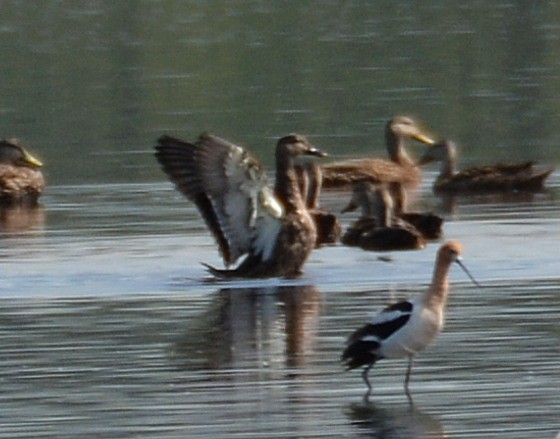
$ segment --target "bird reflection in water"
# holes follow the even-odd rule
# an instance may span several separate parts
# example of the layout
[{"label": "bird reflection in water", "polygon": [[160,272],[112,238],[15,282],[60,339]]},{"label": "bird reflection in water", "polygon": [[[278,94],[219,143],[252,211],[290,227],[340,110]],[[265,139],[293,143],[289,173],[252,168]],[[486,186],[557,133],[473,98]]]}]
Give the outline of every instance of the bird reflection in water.
[{"label": "bird reflection in water", "polygon": [[363,403],[354,403],[349,406],[346,413],[350,421],[351,425],[355,426],[358,431],[357,437],[363,437],[381,439],[402,439],[445,438],[446,434],[439,420],[432,416],[417,409],[413,404],[400,406],[385,406],[364,401]]},{"label": "bird reflection in water", "polygon": [[182,369],[196,370],[209,369],[272,369],[277,366],[290,368],[304,366],[312,351],[316,335],[321,302],[320,295],[313,285],[248,288],[229,288],[219,290],[215,295],[210,307],[194,322],[190,322],[189,328],[175,347],[175,354],[179,359]]},{"label": "bird reflection in water", "polygon": [[44,229],[45,215],[43,206],[39,205],[32,206],[18,205],[14,205],[12,206],[0,206],[0,233],[11,235],[26,232],[25,234],[40,232]]},{"label": "bird reflection in water", "polygon": [[550,197],[550,194],[545,190],[541,192],[514,192],[499,194],[470,194],[466,195],[444,194],[438,195],[439,201],[437,210],[441,213],[455,215],[459,213],[461,206],[483,205],[504,204],[518,204],[517,208],[522,204],[530,204],[538,201],[545,197]]}]

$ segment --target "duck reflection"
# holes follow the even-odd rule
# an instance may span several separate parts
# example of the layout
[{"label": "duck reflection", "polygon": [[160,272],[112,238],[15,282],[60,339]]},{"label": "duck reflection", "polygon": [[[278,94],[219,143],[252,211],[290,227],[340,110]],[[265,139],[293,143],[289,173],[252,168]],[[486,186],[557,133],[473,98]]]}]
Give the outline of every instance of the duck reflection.
[{"label": "duck reflection", "polygon": [[439,201],[438,206],[438,210],[440,213],[451,214],[457,214],[460,206],[469,206],[474,204],[479,205],[505,204],[509,203],[516,204],[529,204],[535,201],[540,196],[547,195],[546,191],[540,192],[515,192],[499,194],[481,194],[458,195],[450,194],[438,195]]},{"label": "duck reflection", "polygon": [[11,206],[0,206],[0,232],[11,234],[32,230],[42,231],[44,227],[45,217],[43,206],[39,205],[32,206],[18,205]]},{"label": "duck reflection", "polygon": [[175,346],[175,353],[180,360],[180,367],[186,369],[217,369],[267,367],[279,363],[291,367],[304,365],[313,349],[321,303],[320,295],[313,285],[252,288],[235,288],[221,289],[215,294],[210,306],[195,322],[190,322],[189,329]]},{"label": "duck reflection", "polygon": [[384,406],[363,401],[363,403],[354,403],[350,405],[347,414],[351,424],[357,428],[358,432],[358,437],[363,437],[381,439],[402,439],[443,438],[447,436],[439,420],[432,416],[419,410],[412,404],[404,406]]}]

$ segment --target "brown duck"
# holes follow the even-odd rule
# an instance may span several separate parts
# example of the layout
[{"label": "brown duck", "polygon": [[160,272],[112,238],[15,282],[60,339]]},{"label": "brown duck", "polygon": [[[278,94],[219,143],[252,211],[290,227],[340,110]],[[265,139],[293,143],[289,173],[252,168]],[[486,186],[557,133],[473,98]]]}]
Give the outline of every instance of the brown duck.
[{"label": "brown duck", "polygon": [[352,199],[348,207],[344,211],[352,210],[356,206],[362,207],[362,217],[356,222],[350,226],[342,238],[342,244],[353,246],[357,246],[365,250],[384,251],[421,249],[425,247],[425,241],[421,234],[412,226],[403,220],[392,220],[393,201],[385,185],[374,186],[366,182],[362,182],[355,185]]},{"label": "brown duck", "polygon": [[548,168],[540,170],[534,167],[533,162],[529,162],[513,164],[501,164],[473,167],[457,173],[456,168],[457,149],[453,141],[443,140],[428,149],[419,161],[419,166],[436,160],[441,162],[440,172],[433,186],[434,193],[439,194],[476,193],[499,193],[517,191],[539,191],[544,189],[544,182],[554,169]]},{"label": "brown duck", "polygon": [[[444,220],[441,216],[428,212],[410,212],[406,210],[407,202],[407,191],[398,183],[388,184],[389,196],[393,199],[388,202],[393,204],[393,211],[394,221],[401,225],[407,223],[419,232],[425,240],[432,240],[439,239],[443,232],[443,224]],[[372,185],[366,182],[362,182],[355,185],[352,198],[348,205],[343,209],[342,213],[351,212],[361,207],[361,218],[351,225],[347,230],[341,241],[346,245],[358,245],[357,240],[361,234],[363,229],[370,229],[377,227],[378,223],[376,219],[378,216],[376,205],[372,198],[372,194],[375,189]]]},{"label": "brown duck", "polygon": [[42,167],[42,163],[31,155],[22,147],[17,139],[0,140],[0,205],[26,205],[33,206],[37,204],[38,200],[44,189],[45,183],[43,175],[39,169]]},{"label": "brown duck", "polygon": [[296,170],[299,186],[307,208],[315,224],[317,237],[316,240],[316,247],[320,247],[324,245],[334,244],[339,241],[342,234],[342,227],[336,216],[332,213],[325,210],[320,207],[319,202],[322,184],[322,172],[320,166],[312,160],[303,164],[296,165]]},{"label": "brown duck", "polygon": [[444,218],[431,212],[407,211],[408,197],[407,191],[400,183],[393,183],[389,185],[389,191],[394,201],[394,216],[411,225],[427,240],[434,240],[439,239],[442,235]]},{"label": "brown duck", "polygon": [[[218,243],[219,249],[227,269],[220,269],[206,265],[211,273],[219,277],[293,277],[299,275],[305,262],[315,245],[316,237],[315,226],[306,208],[300,192],[294,167],[294,160],[298,155],[325,156],[322,152],[311,146],[305,137],[293,133],[278,140],[276,148],[276,180],[274,190],[269,188],[263,166],[244,149],[205,132],[194,144],[163,135],[158,141],[156,156],[163,169],[180,192],[195,204]],[[237,263],[235,269],[230,267]]]},{"label": "brown duck", "polygon": [[344,187],[358,181],[368,181],[372,183],[385,183],[396,182],[401,183],[408,187],[416,186],[421,179],[421,171],[405,151],[404,144],[407,139],[413,139],[426,144],[435,143],[413,119],[403,116],[396,116],[387,123],[385,129],[386,147],[389,156],[389,160],[374,158],[353,159],[331,163],[322,166],[323,172],[323,186],[327,188]]}]

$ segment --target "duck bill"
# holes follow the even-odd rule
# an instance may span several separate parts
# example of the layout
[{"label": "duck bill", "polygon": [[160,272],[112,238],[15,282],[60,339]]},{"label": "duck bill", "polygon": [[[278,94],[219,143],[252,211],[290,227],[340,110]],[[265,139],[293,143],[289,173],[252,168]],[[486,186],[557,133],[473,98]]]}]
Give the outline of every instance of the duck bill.
[{"label": "duck bill", "polygon": [[463,270],[471,280],[477,287],[481,287],[481,286],[474,278],[460,259],[456,259],[455,261]]},{"label": "duck bill", "polygon": [[42,162],[40,161],[24,150],[24,162],[28,165],[32,167],[39,168],[43,166]]},{"label": "duck bill", "polygon": [[351,201],[348,205],[341,210],[341,213],[346,213],[355,211],[358,207],[357,204]]},{"label": "duck bill", "polygon": [[307,155],[319,157],[326,157],[329,155],[319,149],[314,147],[311,147],[307,150],[306,155]]},{"label": "duck bill", "polygon": [[422,143],[429,145],[434,145],[436,142],[431,138],[421,133],[417,133],[412,137],[416,140]]}]

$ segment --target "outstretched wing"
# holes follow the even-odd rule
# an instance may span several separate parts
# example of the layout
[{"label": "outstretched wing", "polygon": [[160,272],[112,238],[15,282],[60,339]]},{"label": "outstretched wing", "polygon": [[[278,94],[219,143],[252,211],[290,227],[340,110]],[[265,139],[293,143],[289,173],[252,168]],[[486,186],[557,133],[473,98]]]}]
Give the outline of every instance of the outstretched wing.
[{"label": "outstretched wing", "polygon": [[249,251],[255,238],[255,229],[261,215],[279,219],[283,214],[282,208],[267,185],[266,175],[260,163],[242,148],[210,134],[203,133],[194,145],[168,136],[162,136],[158,141],[156,156],[163,169],[180,192],[196,204],[206,223],[217,241],[223,258],[226,265],[231,265],[241,256]]}]

